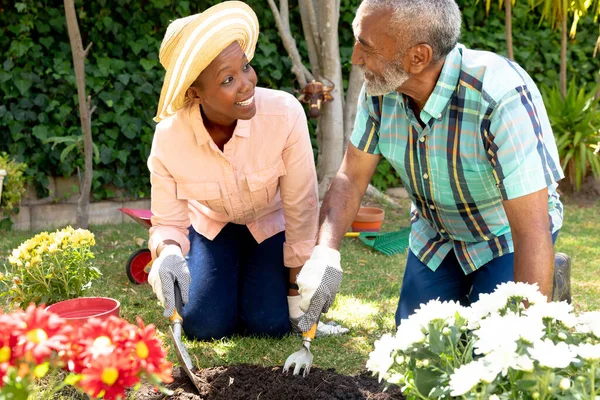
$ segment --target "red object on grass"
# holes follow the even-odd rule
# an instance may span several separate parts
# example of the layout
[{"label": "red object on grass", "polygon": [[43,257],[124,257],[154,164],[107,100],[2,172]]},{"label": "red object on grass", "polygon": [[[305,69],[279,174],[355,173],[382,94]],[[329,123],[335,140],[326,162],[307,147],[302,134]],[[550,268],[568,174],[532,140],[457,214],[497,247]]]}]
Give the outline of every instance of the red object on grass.
[{"label": "red object on grass", "polygon": [[152,214],[151,210],[147,209],[118,208],[119,210],[134,219],[134,220],[149,229],[152,225],[151,220]]},{"label": "red object on grass", "polygon": [[74,327],[81,326],[91,318],[107,319],[110,316],[114,316],[119,317],[120,309],[120,302],[116,299],[101,297],[82,297],[59,302],[46,307],[46,311],[56,314]]},{"label": "red object on grass", "polygon": [[351,226],[353,232],[379,232],[381,228],[385,213],[383,209],[376,207],[361,207],[358,212]]}]

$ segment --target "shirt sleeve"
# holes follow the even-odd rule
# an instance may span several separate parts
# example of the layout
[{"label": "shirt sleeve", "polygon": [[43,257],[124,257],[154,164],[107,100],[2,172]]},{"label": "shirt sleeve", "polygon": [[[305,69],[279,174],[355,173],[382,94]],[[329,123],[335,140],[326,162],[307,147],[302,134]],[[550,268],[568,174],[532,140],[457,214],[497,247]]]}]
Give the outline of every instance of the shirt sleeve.
[{"label": "shirt sleeve", "polygon": [[350,140],[353,145],[360,150],[372,154],[381,154],[378,146],[380,121],[382,100],[382,96],[371,97],[366,94],[366,86],[363,84],[357,105],[357,111],[352,134]]},{"label": "shirt sleeve", "polygon": [[152,226],[149,231],[149,241],[148,246],[151,251],[153,260],[157,257],[156,252],[158,245],[167,240],[173,240],[179,244],[185,257],[189,249],[188,230],[190,223],[187,200],[178,200],[177,193],[176,183],[174,179],[169,173],[163,161],[166,156],[161,149],[161,139],[163,136],[157,131],[154,138],[150,155],[148,161],[148,167],[150,171],[151,189],[151,196]]},{"label": "shirt sleeve", "polygon": [[520,86],[509,92],[497,105],[491,114],[489,126],[489,131],[483,126],[482,131],[488,157],[493,168],[496,183],[504,200],[509,200],[533,193],[551,185],[564,177],[560,164],[554,136],[540,95],[532,95],[527,86]]},{"label": "shirt sleeve", "polygon": [[280,178],[280,189],[286,226],[285,234],[286,238],[284,245],[284,265],[291,268],[301,267],[309,258],[315,245],[318,227],[318,194],[316,173],[313,152],[305,114],[303,108],[298,102],[294,100],[289,117],[290,131],[282,156],[286,170],[286,174]]}]

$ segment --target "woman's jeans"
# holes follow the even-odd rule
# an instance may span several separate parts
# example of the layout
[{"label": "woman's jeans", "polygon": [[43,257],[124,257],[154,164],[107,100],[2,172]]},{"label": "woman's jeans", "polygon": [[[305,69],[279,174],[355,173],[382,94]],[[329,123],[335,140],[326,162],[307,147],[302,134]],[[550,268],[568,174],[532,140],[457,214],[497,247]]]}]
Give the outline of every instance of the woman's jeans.
[{"label": "woman's jeans", "polygon": [[228,223],[212,241],[197,233],[192,226],[189,230],[190,250],[187,257],[191,278],[189,301],[183,308],[183,328],[188,337],[199,340],[216,339],[238,334],[278,336],[282,336],[290,331],[287,300],[287,286],[289,271],[283,264],[283,244],[285,240],[285,233],[281,232],[258,244],[253,237],[246,226]]},{"label": "woman's jeans", "polygon": [[[514,254],[510,253],[494,259],[469,274],[465,275],[453,251],[449,252],[436,271],[433,271],[424,264],[409,250],[398,306],[395,316],[396,326],[399,326],[402,319],[406,319],[418,309],[422,303],[426,303],[434,298],[443,301],[457,301],[466,306],[478,300],[481,293],[492,293],[498,284],[514,281]],[[553,244],[558,236],[558,230],[552,236]]]}]

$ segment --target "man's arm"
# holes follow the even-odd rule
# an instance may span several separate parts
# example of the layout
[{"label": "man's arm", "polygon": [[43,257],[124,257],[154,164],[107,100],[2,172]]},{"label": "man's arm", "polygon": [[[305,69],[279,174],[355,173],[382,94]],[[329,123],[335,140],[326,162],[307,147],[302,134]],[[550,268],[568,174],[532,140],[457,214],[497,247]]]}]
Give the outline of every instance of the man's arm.
[{"label": "man's arm", "polygon": [[340,168],[332,182],[322,205],[320,215],[320,227],[317,243],[339,251],[344,235],[356,216],[362,199],[381,156],[364,152],[349,144]]},{"label": "man's arm", "polygon": [[516,282],[537,283],[541,293],[551,300],[552,292],[554,257],[554,252],[549,223],[548,200],[548,190],[545,188],[533,193],[513,199],[504,201],[503,205],[508,218],[512,233],[514,248],[514,278]]}]

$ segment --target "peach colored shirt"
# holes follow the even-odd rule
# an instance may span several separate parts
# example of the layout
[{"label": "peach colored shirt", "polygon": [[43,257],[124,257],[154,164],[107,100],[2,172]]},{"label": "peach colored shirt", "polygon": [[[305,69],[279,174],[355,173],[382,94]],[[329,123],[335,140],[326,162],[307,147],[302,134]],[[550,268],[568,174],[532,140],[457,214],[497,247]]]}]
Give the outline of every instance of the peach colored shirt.
[{"label": "peach colored shirt", "polygon": [[151,194],[152,224],[150,231],[149,247],[155,259],[158,244],[169,239],[179,243],[185,256],[189,250],[188,231],[190,224],[200,234],[212,241],[227,223],[245,224],[258,243],[285,230],[284,263],[286,267],[301,267],[309,257],[315,244],[318,226],[318,205],[317,182],[312,149],[304,110],[298,101],[289,93],[257,87],[255,91],[256,114],[251,120],[238,120],[232,138],[225,144],[223,152],[218,148],[206,130],[197,104],[190,105],[157,125],[148,162],[151,178],[152,190]]}]

